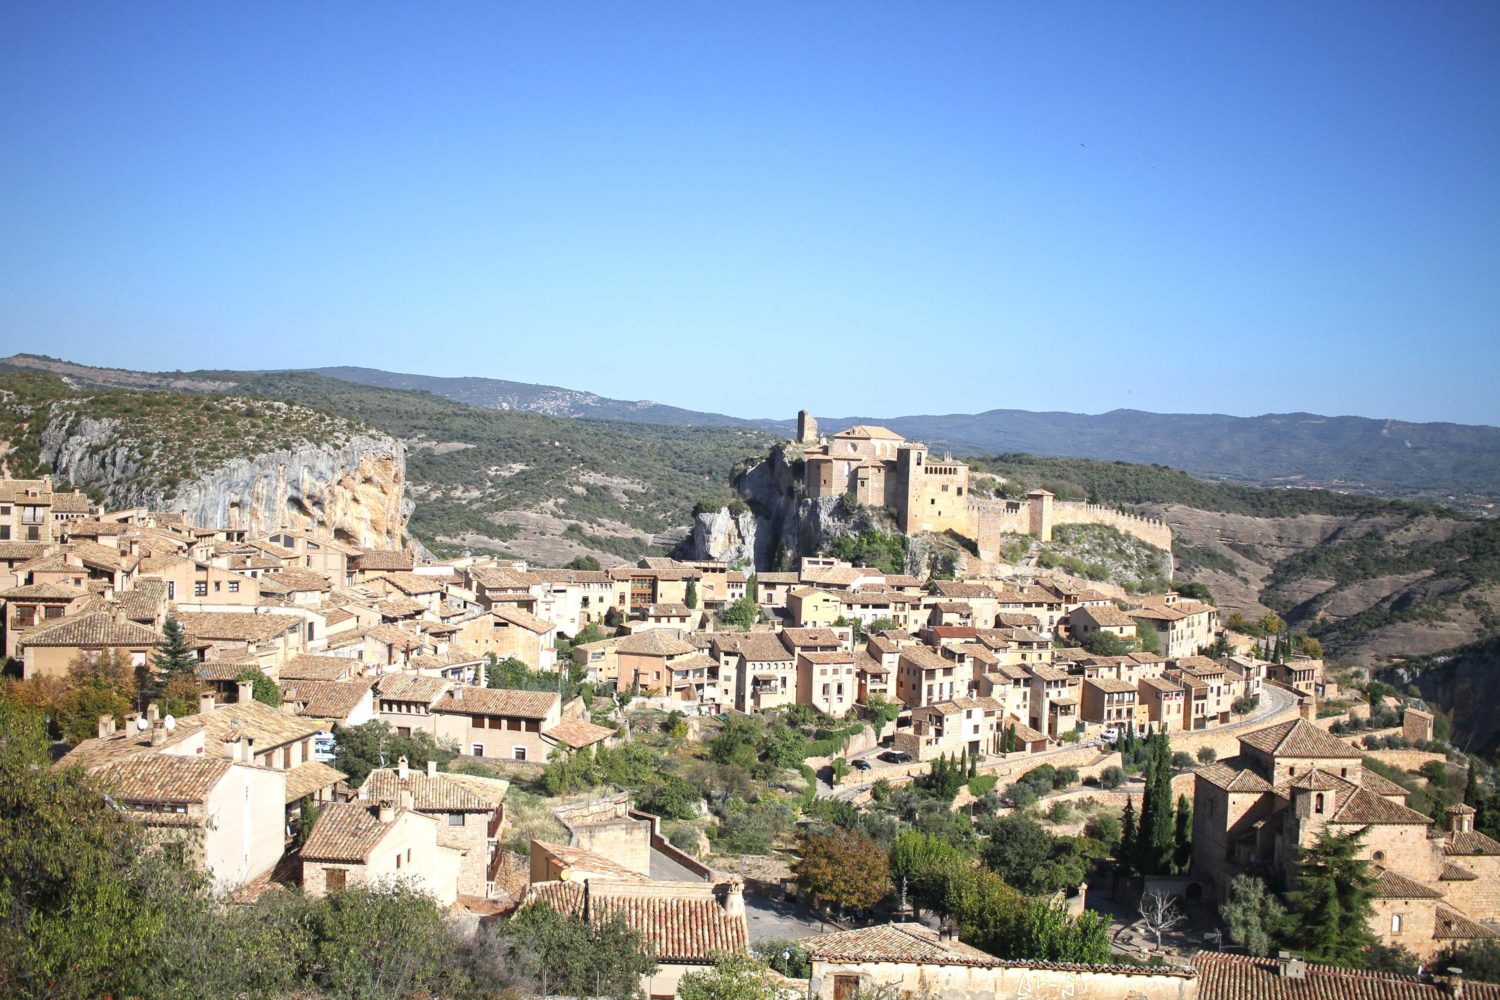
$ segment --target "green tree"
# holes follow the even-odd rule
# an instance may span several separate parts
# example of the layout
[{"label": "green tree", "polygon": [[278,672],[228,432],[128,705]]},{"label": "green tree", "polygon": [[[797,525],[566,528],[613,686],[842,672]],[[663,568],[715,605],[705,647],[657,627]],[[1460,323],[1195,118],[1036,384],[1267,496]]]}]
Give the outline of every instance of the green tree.
[{"label": "green tree", "polygon": [[901,707],[878,694],[870,694],[865,700],[865,707],[871,716],[871,722],[877,733],[900,715]]},{"label": "green tree", "polygon": [[907,899],[919,913],[924,909],[934,910],[946,916],[950,882],[959,869],[970,866],[971,862],[966,854],[944,838],[930,833],[908,829],[899,834],[892,846],[890,858],[890,876],[897,892],[905,891]]},{"label": "green tree", "polygon": [[1192,581],[1174,581],[1171,586],[1181,597],[1211,605],[1215,604],[1213,595],[1208,587],[1204,584]]},{"label": "green tree", "polygon": [[1238,875],[1232,881],[1228,897],[1219,910],[1231,940],[1255,956],[1267,956],[1276,950],[1291,925],[1286,908],[1261,879],[1251,875]]},{"label": "green tree", "polygon": [[409,996],[446,982],[460,970],[458,941],[448,933],[443,910],[430,897],[395,886],[360,886],[329,894],[313,908],[310,921],[314,955],[315,981],[331,996],[356,1000],[377,1000],[384,997]]},{"label": "green tree", "polygon": [[574,558],[566,564],[564,568],[573,570],[588,571],[598,571],[602,569],[598,559],[591,555],[581,555]]},{"label": "green tree", "polygon": [[182,675],[196,679],[198,663],[196,655],[180,623],[169,615],[164,622],[162,629],[163,642],[152,657],[154,676],[148,693],[152,699],[159,697],[162,690],[176,677]]},{"label": "green tree", "polygon": [[512,984],[542,996],[585,996],[639,998],[641,978],[655,970],[657,964],[646,942],[616,914],[611,919],[587,923],[572,915],[560,913],[538,902],[524,905],[491,939],[487,956]]},{"label": "green tree", "polygon": [[686,583],[684,601],[685,606],[690,609],[696,609],[699,602],[697,584],[695,579],[689,578]]},{"label": "green tree", "polygon": [[1287,895],[1297,922],[1297,941],[1308,958],[1334,965],[1362,965],[1364,953],[1377,941],[1369,925],[1373,909],[1373,879],[1368,870],[1368,864],[1357,856],[1368,830],[1367,826],[1344,836],[1322,830],[1312,845],[1301,852],[1298,862],[1295,886]]},{"label": "green tree", "polygon": [[415,731],[409,736],[397,734],[386,722],[372,721],[358,726],[349,727],[335,726],[333,732],[337,745],[334,766],[345,773],[351,786],[361,785],[371,770],[382,767],[394,767],[400,757],[405,756],[411,768],[424,769],[428,761],[436,761],[442,770],[458,754],[455,748],[437,742],[427,732]]},{"label": "green tree", "polygon": [[1127,872],[1135,871],[1139,850],[1139,829],[1133,799],[1127,798],[1121,821],[1121,838],[1115,855],[1123,869]]},{"label": "green tree", "polygon": [[251,668],[241,672],[236,678],[236,682],[248,682],[253,684],[252,695],[254,700],[270,706],[280,708],[282,701],[280,689],[277,683],[258,669]]},{"label": "green tree", "polygon": [[1096,911],[1085,910],[1076,917],[1071,917],[1062,905],[1049,902],[1032,901],[1027,906],[1020,930],[1020,938],[1011,957],[1033,956],[1042,961],[1105,964],[1112,962],[1108,920]]},{"label": "green tree", "polygon": [[1173,829],[1173,800],[1171,792],[1172,761],[1169,740],[1164,732],[1157,732],[1147,738],[1147,763],[1137,842],[1136,868],[1143,874],[1170,874],[1175,845]]},{"label": "green tree", "polygon": [[1082,641],[1083,648],[1097,656],[1122,656],[1130,650],[1124,641],[1114,633],[1102,630],[1096,630],[1085,636]]},{"label": "green tree", "polygon": [[1217,757],[1217,751],[1211,746],[1206,744],[1199,748],[1196,754],[1197,760],[1203,764],[1210,764],[1215,762]]},{"label": "green tree", "polygon": [[835,829],[827,834],[807,833],[801,839],[799,857],[792,867],[797,876],[799,891],[837,908],[840,913],[848,909],[866,909],[878,903],[889,892],[889,865],[887,853],[873,842],[848,830]]},{"label": "green tree", "polygon": [[1047,887],[1038,886],[1036,879],[1039,871],[1053,857],[1053,839],[1037,821],[1024,814],[1011,813],[996,818],[988,826],[989,840],[984,851],[984,862],[1003,877],[1007,883],[1024,893],[1047,891]]},{"label": "green tree", "polygon": [[81,651],[73,663],[66,690],[53,706],[53,719],[66,742],[75,744],[97,735],[98,720],[103,715],[111,715],[118,721],[131,711],[137,692],[133,671],[123,650],[105,649],[93,657]]},{"label": "green tree", "polygon": [[682,977],[676,995],[680,1000],[781,1000],[781,990],[777,980],[766,963],[752,956],[740,955],[729,955],[720,958],[711,971],[688,973]]},{"label": "green tree", "polygon": [[759,620],[760,610],[754,599],[750,596],[746,596],[728,604],[720,613],[719,618],[722,623],[736,627],[743,631],[747,631]]},{"label": "green tree", "polygon": [[1136,648],[1141,651],[1161,655],[1162,648],[1159,630],[1148,619],[1136,618]]},{"label": "green tree", "polygon": [[1191,862],[1192,844],[1192,807],[1186,795],[1179,795],[1176,808],[1174,831],[1173,867],[1178,873],[1186,872]]}]

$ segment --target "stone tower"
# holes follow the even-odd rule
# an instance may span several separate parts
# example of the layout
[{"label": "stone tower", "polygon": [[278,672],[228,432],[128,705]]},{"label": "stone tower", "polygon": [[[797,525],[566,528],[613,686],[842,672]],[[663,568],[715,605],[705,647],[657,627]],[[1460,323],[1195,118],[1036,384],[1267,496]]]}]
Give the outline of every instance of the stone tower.
[{"label": "stone tower", "polygon": [[797,416],[797,442],[804,445],[816,445],[818,441],[818,425],[816,419],[806,410],[800,410]]},{"label": "stone tower", "polygon": [[1043,489],[1036,489],[1026,494],[1030,507],[1030,534],[1042,542],[1050,541],[1052,537],[1052,503],[1055,495]]}]

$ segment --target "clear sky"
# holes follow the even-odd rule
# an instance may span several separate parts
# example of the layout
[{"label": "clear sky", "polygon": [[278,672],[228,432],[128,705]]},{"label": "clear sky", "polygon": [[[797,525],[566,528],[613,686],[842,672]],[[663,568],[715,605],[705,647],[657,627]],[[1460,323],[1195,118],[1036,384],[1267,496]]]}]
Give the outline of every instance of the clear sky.
[{"label": "clear sky", "polygon": [[1500,10],[1494,2],[1220,4],[843,2],[507,4],[46,3],[0,4],[0,347],[130,368],[268,368],[355,364],[428,374],[509,377],[746,416],[941,413],[997,408],[1252,413],[1293,410],[1500,424]]}]

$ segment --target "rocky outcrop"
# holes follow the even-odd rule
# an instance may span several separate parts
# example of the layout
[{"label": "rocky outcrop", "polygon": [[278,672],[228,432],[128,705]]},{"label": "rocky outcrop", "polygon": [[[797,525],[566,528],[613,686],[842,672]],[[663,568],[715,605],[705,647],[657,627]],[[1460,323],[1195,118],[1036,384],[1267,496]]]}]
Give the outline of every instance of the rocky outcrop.
[{"label": "rocky outcrop", "polygon": [[756,516],[747,508],[736,513],[725,507],[713,512],[705,512],[697,515],[692,526],[692,545],[693,559],[710,560],[731,564],[754,565],[757,529]]},{"label": "rocky outcrop", "polygon": [[80,417],[48,424],[40,433],[41,459],[60,480],[102,489],[111,506],[179,511],[193,524],[218,528],[243,528],[258,533],[281,527],[307,528],[327,532],[353,545],[378,548],[402,547],[412,504],[406,495],[406,451],[397,439],[375,433],[354,434],[326,443],[306,443],[292,448],[233,458],[188,480],[166,487],[156,484],[150,470],[137,459],[118,420]]}]

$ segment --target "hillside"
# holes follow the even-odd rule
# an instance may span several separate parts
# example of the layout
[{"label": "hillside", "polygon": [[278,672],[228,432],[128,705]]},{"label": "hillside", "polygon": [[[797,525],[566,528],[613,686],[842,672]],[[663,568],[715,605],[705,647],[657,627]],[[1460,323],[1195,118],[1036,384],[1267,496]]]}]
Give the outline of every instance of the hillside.
[{"label": "hillside", "polygon": [[[1199,476],[1248,484],[1316,486],[1376,496],[1430,500],[1478,513],[1500,501],[1500,428],[1294,413],[1244,418],[1211,414],[1162,414],[1120,409],[1098,415],[997,409],[975,414],[922,415],[819,418],[827,434],[857,423],[882,424],[914,440],[967,457],[1011,452],[1165,465]],[[449,378],[336,366],[310,372],[368,387],[422,391],[456,402],[489,409],[533,412],[573,419],[599,419],[673,426],[733,427],[785,436],[792,431],[791,419],[744,419],[645,401],[629,401],[566,388],[486,378]],[[44,370],[89,386],[225,392],[244,380],[260,382],[286,373],[233,371],[149,373],[90,367],[31,354],[0,360],[0,366]]]},{"label": "hillside", "polygon": [[1206,583],[1223,609],[1253,618],[1271,610],[1324,641],[1331,654],[1370,665],[1447,650],[1500,631],[1500,520],[1468,518],[1446,507],[1303,489],[1266,489],[1206,482],[1167,468],[1080,459],[1054,459],[1012,454],[976,461],[975,468],[999,478],[1001,492],[1015,495],[1040,486],[1066,498],[1091,498],[1162,518],[1174,529],[1175,578]]},{"label": "hillside", "polygon": [[60,483],[78,486],[113,507],[143,506],[182,511],[196,524],[269,530],[279,524],[320,525],[359,545],[401,545],[406,517],[405,452],[399,442],[358,421],[303,406],[244,395],[189,395],[156,391],[75,388],[52,376],[22,372],[0,376],[0,473],[29,479],[50,472]]}]

